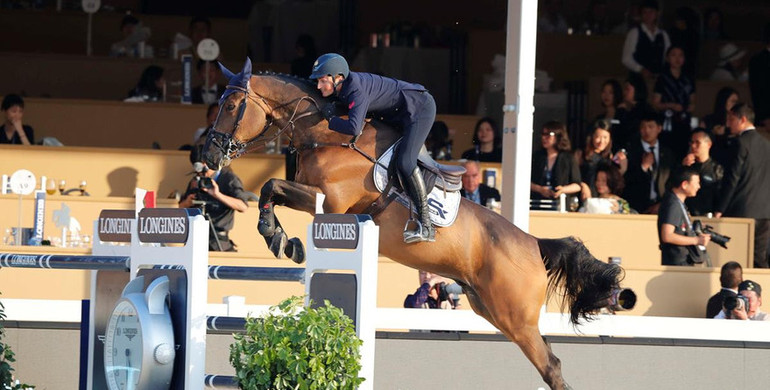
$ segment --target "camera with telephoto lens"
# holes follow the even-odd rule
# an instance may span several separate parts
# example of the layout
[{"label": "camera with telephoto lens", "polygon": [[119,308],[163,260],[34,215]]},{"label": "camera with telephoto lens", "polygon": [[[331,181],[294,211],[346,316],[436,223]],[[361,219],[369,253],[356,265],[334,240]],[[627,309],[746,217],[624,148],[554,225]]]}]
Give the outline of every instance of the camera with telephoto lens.
[{"label": "camera with telephoto lens", "polygon": [[708,225],[704,228],[700,220],[695,220],[693,223],[693,229],[695,233],[700,234],[708,235],[711,237],[711,241],[726,249],[727,249],[726,244],[730,241],[731,237],[720,234],[714,231],[712,226]]},{"label": "camera with telephoto lens", "polygon": [[738,296],[725,297],[723,303],[725,313],[727,318],[731,318],[731,314],[734,309],[742,310],[748,314],[749,306],[749,301],[748,297],[739,294]]},{"label": "camera with telephoto lens", "polygon": [[607,300],[605,307],[608,310],[613,313],[617,311],[624,311],[633,309],[637,300],[637,296],[634,291],[628,288],[616,288],[612,290],[610,297]]},{"label": "camera with telephoto lens", "polygon": [[201,189],[212,189],[213,187],[212,179],[208,177],[196,176],[196,180],[198,188]]}]

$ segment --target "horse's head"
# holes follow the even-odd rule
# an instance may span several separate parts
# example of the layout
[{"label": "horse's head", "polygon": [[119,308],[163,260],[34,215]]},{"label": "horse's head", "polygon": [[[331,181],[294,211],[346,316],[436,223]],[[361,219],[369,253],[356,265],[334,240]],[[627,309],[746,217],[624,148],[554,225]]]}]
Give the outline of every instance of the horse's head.
[{"label": "horse's head", "polygon": [[250,143],[261,135],[267,130],[271,123],[268,119],[269,107],[262,97],[254,93],[250,84],[251,74],[251,62],[248,58],[240,73],[234,74],[221,64],[222,71],[229,81],[225,91],[219,101],[219,114],[208,136],[204,149],[204,160],[213,169],[218,169],[228,164],[233,159],[245,153]]}]

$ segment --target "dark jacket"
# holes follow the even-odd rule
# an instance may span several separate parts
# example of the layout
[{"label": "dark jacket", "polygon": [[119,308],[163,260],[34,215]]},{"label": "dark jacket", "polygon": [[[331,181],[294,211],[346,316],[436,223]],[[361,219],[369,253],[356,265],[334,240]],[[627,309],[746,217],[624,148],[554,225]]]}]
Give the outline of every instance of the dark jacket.
[{"label": "dark jacket", "polygon": [[[492,198],[499,202],[501,200],[501,196],[498,190],[494,188],[488,186],[482,183],[478,187],[480,202],[481,206],[486,206],[488,199]],[[460,192],[462,197],[466,197],[466,193],[465,189],[461,189]]]},{"label": "dark jacket", "polygon": [[[659,153],[659,161],[656,170],[650,171],[643,171],[641,167],[642,156],[645,152],[642,147],[641,141],[637,139],[636,141],[630,143],[628,149],[628,168],[624,176],[626,186],[622,197],[627,200],[632,208],[642,213],[649,207],[656,203],[658,203],[666,191],[666,184],[671,173],[671,169],[674,165],[674,159],[671,151],[657,142],[655,146],[660,148]],[[650,199],[650,180],[654,180],[657,193],[657,198],[653,200]]]},{"label": "dark jacket", "polygon": [[360,134],[364,126],[367,113],[371,113],[387,122],[393,122],[406,123],[412,115],[417,114],[427,96],[421,92],[427,92],[426,88],[421,85],[381,76],[367,73],[350,72],[349,76],[343,82],[338,98],[344,103],[348,110],[348,120],[337,117],[332,118],[329,123],[329,128],[340,133],[352,135]]},{"label": "dark jacket", "polygon": [[[581,183],[581,178],[579,168],[572,154],[568,152],[559,152],[552,168],[552,173],[551,186],[554,190],[558,186],[562,186],[574,183]],[[532,182],[539,185],[546,185],[547,152],[545,149],[537,150],[533,155],[533,159],[531,175]],[[539,193],[531,192],[531,199],[543,199]]]},{"label": "dark jacket", "polygon": [[770,219],[770,142],[755,130],[746,130],[736,137],[730,151],[731,158],[725,171],[725,175],[723,179],[721,196],[718,204],[717,211],[722,212],[725,216],[764,219]]}]

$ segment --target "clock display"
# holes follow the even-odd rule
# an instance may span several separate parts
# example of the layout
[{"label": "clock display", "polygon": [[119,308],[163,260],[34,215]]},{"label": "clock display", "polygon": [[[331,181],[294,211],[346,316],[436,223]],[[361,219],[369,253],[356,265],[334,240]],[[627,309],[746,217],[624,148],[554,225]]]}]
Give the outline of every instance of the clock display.
[{"label": "clock display", "polygon": [[143,342],[142,331],[137,310],[129,300],[121,300],[114,309],[108,324],[105,337],[105,356],[106,378],[110,389],[132,390],[137,388],[140,378],[143,354]]}]

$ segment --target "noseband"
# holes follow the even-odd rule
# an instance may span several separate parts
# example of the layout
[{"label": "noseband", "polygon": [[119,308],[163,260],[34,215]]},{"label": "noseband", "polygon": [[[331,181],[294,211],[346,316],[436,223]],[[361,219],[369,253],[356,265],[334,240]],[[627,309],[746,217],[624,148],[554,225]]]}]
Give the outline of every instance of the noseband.
[{"label": "noseband", "polygon": [[[239,105],[232,132],[228,133],[221,132],[216,129],[216,126],[212,127],[209,137],[213,145],[222,151],[224,162],[237,158],[246,153],[257,149],[278,138],[290,127],[293,132],[295,125],[295,121],[308,116],[316,114],[320,114],[321,110],[316,101],[311,97],[306,95],[295,99],[287,103],[272,107],[268,103],[267,99],[261,95],[246,88],[234,85],[227,85],[226,89],[235,90],[244,93],[245,97]],[[252,99],[259,106],[256,98],[252,97],[252,95],[256,96],[269,111],[263,109],[267,120],[262,130],[253,138],[244,142],[236,140],[232,137],[239,128],[247,107],[247,100]],[[288,106],[296,102],[296,104],[288,121],[278,132],[271,136],[267,136],[267,130],[274,124],[275,120],[274,116],[272,115],[275,110]],[[315,107],[316,111],[307,111],[298,115],[299,104],[304,100],[309,100]],[[259,144],[257,147],[251,148],[254,144]]]}]

